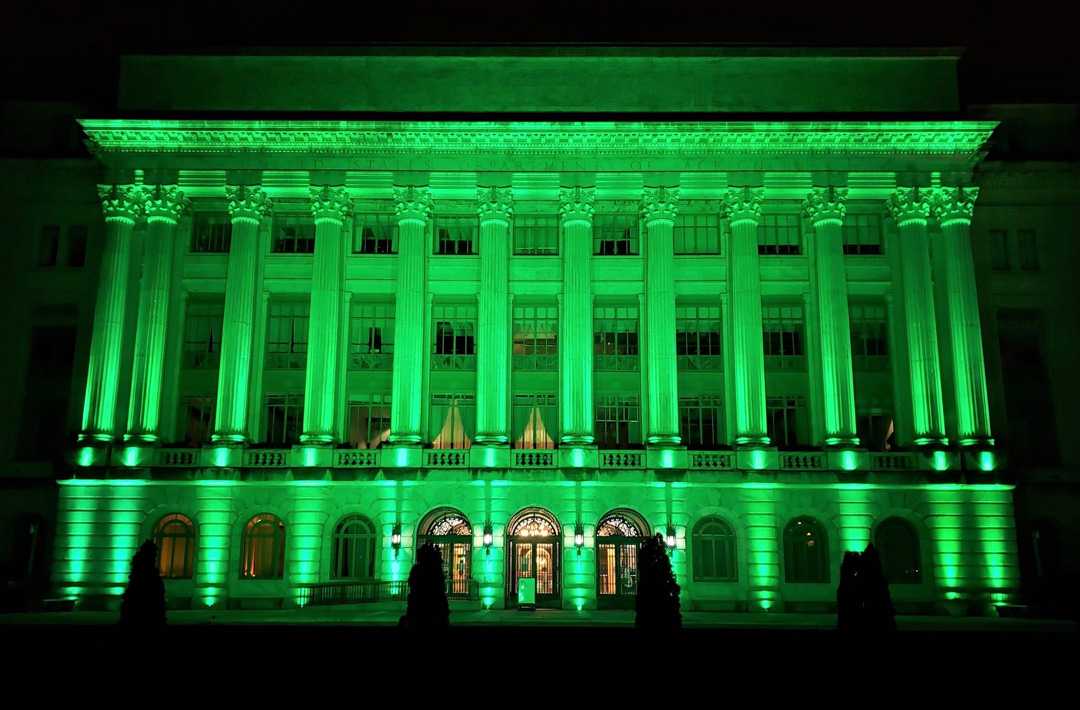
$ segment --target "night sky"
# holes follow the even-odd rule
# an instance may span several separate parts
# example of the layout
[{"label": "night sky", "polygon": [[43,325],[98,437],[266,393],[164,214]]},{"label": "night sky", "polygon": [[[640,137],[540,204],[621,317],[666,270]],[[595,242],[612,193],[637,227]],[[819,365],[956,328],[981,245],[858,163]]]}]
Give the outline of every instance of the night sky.
[{"label": "night sky", "polygon": [[435,0],[362,0],[339,6],[327,1],[200,0],[184,3],[147,3],[140,9],[125,3],[37,0],[7,5],[0,12],[6,98],[72,100],[106,110],[112,104],[118,55],[127,52],[237,51],[247,47],[344,47],[378,43],[494,44],[501,43],[713,44],[968,47],[961,68],[961,90],[964,103],[1080,101],[1080,82],[1077,78],[1080,29],[1061,4],[968,2],[875,2],[711,3],[525,0],[439,2]]}]

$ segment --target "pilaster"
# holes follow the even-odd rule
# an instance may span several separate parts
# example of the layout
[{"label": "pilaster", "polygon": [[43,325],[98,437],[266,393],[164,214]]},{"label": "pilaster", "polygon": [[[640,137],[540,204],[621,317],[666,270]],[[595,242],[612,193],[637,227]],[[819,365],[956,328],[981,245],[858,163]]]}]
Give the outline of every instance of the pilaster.
[{"label": "pilaster", "polygon": [[478,329],[479,341],[477,345],[478,373],[476,388],[477,414],[477,426],[476,443],[505,445],[509,442],[509,428],[508,395],[510,371],[508,323],[510,318],[508,282],[510,227],[513,210],[511,188],[479,188],[477,192],[480,230],[480,280]]},{"label": "pilaster", "polygon": [[560,188],[560,216],[563,244],[563,306],[560,324],[561,335],[558,346],[561,365],[561,394],[559,403],[562,417],[561,442],[565,445],[588,445],[594,443],[592,320],[591,260],[593,247],[592,231],[595,196],[595,187]]},{"label": "pilaster", "polygon": [[647,336],[646,341],[648,396],[646,441],[650,444],[680,444],[678,404],[678,387],[675,345],[675,302],[673,268],[673,228],[678,209],[679,189],[675,187],[646,187],[643,193],[642,216],[646,229],[646,260],[645,307]]}]

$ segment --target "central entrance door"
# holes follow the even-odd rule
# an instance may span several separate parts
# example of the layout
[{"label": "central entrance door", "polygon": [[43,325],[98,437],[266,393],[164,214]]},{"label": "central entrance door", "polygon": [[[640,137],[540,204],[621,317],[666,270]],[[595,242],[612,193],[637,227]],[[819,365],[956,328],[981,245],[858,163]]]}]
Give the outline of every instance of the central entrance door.
[{"label": "central entrance door", "polygon": [[518,580],[534,578],[536,582],[536,603],[538,607],[559,607],[561,603],[561,577],[560,573],[561,547],[558,524],[548,511],[533,509],[518,513],[508,527],[509,568],[506,591],[508,608],[517,606]]},{"label": "central entrance door", "polygon": [[638,553],[646,526],[639,516],[628,511],[614,511],[603,518],[597,528],[596,537],[597,563],[597,591],[599,608],[633,608],[637,592],[638,574]]},{"label": "central entrance door", "polygon": [[470,597],[471,578],[472,528],[464,515],[457,511],[444,509],[430,514],[420,526],[420,543],[432,543],[440,549],[447,594],[449,598],[466,598]]}]

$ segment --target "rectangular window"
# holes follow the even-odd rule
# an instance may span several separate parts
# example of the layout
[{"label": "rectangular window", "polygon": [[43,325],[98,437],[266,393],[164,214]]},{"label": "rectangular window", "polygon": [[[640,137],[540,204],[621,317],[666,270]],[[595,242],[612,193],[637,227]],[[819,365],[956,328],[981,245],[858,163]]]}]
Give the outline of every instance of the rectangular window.
[{"label": "rectangular window", "polygon": [[762,255],[801,255],[800,219],[798,215],[782,214],[768,214],[762,216],[762,220],[758,230],[758,252]]},{"label": "rectangular window", "polygon": [[803,306],[797,303],[779,304],[767,304],[762,307],[765,363],[767,369],[805,369]]},{"label": "rectangular window", "polygon": [[477,217],[437,217],[435,223],[435,253],[441,255],[472,255],[478,253],[476,240],[477,232]]},{"label": "rectangular window", "polygon": [[68,228],[64,262],[66,266],[76,268],[85,266],[85,262],[87,243],[87,227],[84,225],[73,225]]},{"label": "rectangular window", "polygon": [[353,244],[352,251],[356,254],[396,254],[398,229],[396,218],[392,215],[384,214],[365,214],[356,216],[354,221]]},{"label": "rectangular window", "polygon": [[60,227],[57,225],[46,225],[42,227],[38,247],[38,254],[37,265],[40,267],[53,267],[57,265],[58,261],[60,237]]},{"label": "rectangular window", "polygon": [[635,255],[639,254],[638,216],[634,214],[607,214],[595,216],[593,227],[594,255]]},{"label": "rectangular window", "polygon": [[879,255],[883,253],[882,244],[882,221],[880,215],[870,214],[848,214],[842,227],[843,245],[843,253],[850,255]]},{"label": "rectangular window", "polygon": [[866,303],[852,302],[850,306],[850,321],[852,345],[853,368],[857,370],[881,370],[888,368],[888,336],[887,309],[884,303]]},{"label": "rectangular window", "polygon": [[224,304],[220,301],[201,301],[193,300],[187,303],[183,358],[183,368],[188,369],[217,369],[219,365]]},{"label": "rectangular window", "polygon": [[513,309],[513,343],[512,360],[514,370],[534,370],[555,371],[558,365],[557,350],[558,320],[557,305],[515,305]]},{"label": "rectangular window", "polygon": [[638,447],[641,443],[640,432],[640,406],[638,396],[629,397],[622,395],[597,395],[595,407],[595,433],[597,446],[602,449],[614,449]]},{"label": "rectangular window", "polygon": [[231,245],[231,221],[227,213],[197,212],[193,216],[191,249],[191,253],[228,253]]},{"label": "rectangular window", "polygon": [[539,215],[518,215],[514,217],[513,234],[513,247],[515,255],[558,255],[559,225],[557,216]]},{"label": "rectangular window", "polygon": [[1018,239],[1020,262],[1020,269],[1027,271],[1036,271],[1040,269],[1040,264],[1036,234],[1034,230],[1024,229],[1018,231]]},{"label": "rectangular window", "polygon": [[554,449],[558,438],[557,420],[558,414],[556,394],[528,394],[526,395],[514,395],[512,403],[512,419],[514,440],[513,447],[521,449]]},{"label": "rectangular window", "polygon": [[721,310],[720,305],[681,305],[676,307],[676,353],[679,370],[722,370],[722,345]]},{"label": "rectangular window", "polygon": [[596,370],[637,371],[639,366],[638,332],[639,334],[638,311],[637,305],[614,305],[594,307],[594,349]]},{"label": "rectangular window", "polygon": [[802,397],[779,396],[769,396],[767,400],[767,416],[768,434],[773,445],[783,449],[796,448],[802,444],[800,433],[800,426],[805,415],[804,408],[804,401]]},{"label": "rectangular window", "polygon": [[393,365],[394,339],[394,303],[354,302],[351,309],[350,325],[349,370],[391,370]]},{"label": "rectangular window", "polygon": [[267,435],[266,442],[271,445],[290,446],[299,443],[299,437],[302,430],[303,410],[303,396],[298,394],[272,395],[267,396],[266,413]]},{"label": "rectangular window", "polygon": [[721,254],[721,230],[719,216],[714,214],[679,214],[676,219],[674,227],[674,254]]},{"label": "rectangular window", "polygon": [[857,432],[861,446],[871,451],[885,451],[893,448],[895,432],[892,414],[882,410],[873,409],[859,411],[856,420]]},{"label": "rectangular window", "polygon": [[358,449],[377,449],[389,438],[391,423],[390,394],[372,394],[362,396],[349,402],[347,440],[351,447]]},{"label": "rectangular window", "polygon": [[432,448],[439,449],[466,449],[471,447],[471,438],[475,433],[475,397],[471,394],[433,394],[429,419]]},{"label": "rectangular window", "polygon": [[274,216],[273,226],[272,253],[314,253],[315,247],[315,226],[312,218],[308,215],[283,214]]},{"label": "rectangular window", "polygon": [[306,364],[309,324],[309,302],[297,300],[277,300],[270,303],[267,328],[268,339],[265,369],[304,369]]},{"label": "rectangular window", "polygon": [[210,396],[184,397],[181,409],[181,419],[184,427],[183,442],[185,446],[196,447],[209,443],[214,424],[214,412],[215,398]]},{"label": "rectangular window", "polygon": [[432,369],[474,370],[476,366],[475,361],[475,342],[476,306],[469,304],[438,304],[433,307],[433,352]]},{"label": "rectangular window", "polygon": [[723,420],[722,401],[719,396],[679,397],[680,434],[683,444],[690,449],[714,449],[722,445],[722,436]]},{"label": "rectangular window", "polygon": [[992,266],[993,270],[1002,271],[1009,271],[1011,267],[1009,252],[1007,230],[991,230],[990,233],[992,256]]}]

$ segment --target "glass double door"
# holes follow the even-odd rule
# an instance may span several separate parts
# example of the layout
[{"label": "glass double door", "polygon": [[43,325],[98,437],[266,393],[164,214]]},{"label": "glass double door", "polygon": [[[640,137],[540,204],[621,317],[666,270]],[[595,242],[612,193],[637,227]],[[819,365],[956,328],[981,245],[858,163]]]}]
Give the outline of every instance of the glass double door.
[{"label": "glass double door", "polygon": [[471,539],[467,537],[440,537],[429,538],[430,542],[438,547],[441,553],[444,576],[446,583],[446,589],[448,596],[465,598],[469,597],[471,576]]},{"label": "glass double door", "polygon": [[507,597],[510,605],[516,605],[518,584],[519,579],[536,578],[536,606],[558,607],[560,603],[560,584],[559,565],[560,545],[557,538],[511,538],[511,572],[507,587]]},{"label": "glass double door", "polygon": [[597,538],[597,561],[598,607],[603,608],[632,608],[635,602],[638,580],[638,552],[641,542],[639,538]]}]

